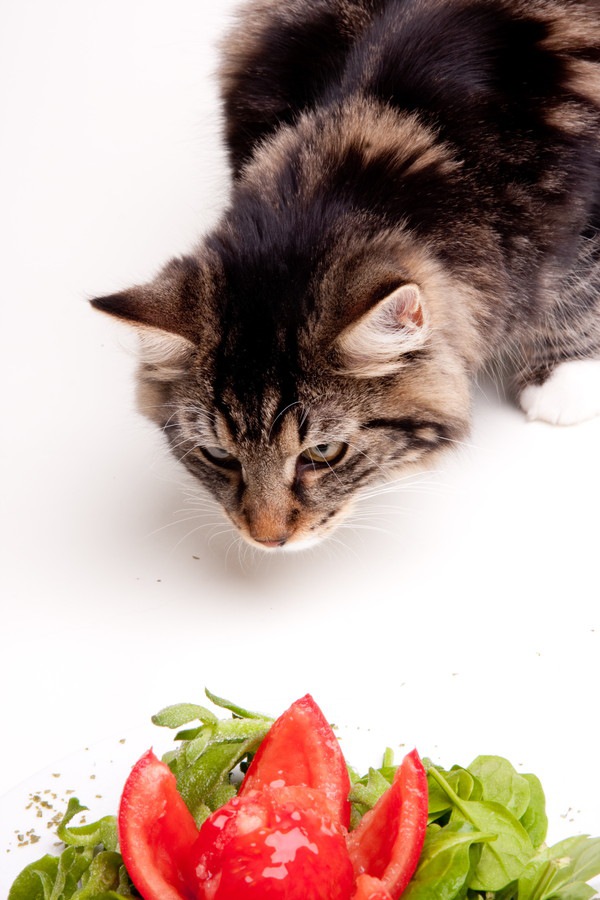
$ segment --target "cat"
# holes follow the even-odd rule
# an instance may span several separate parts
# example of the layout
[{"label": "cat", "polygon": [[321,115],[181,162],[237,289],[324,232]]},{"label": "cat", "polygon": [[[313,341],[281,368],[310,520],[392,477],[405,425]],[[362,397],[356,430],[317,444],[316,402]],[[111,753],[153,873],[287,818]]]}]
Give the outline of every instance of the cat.
[{"label": "cat", "polygon": [[429,464],[469,434],[472,379],[501,362],[509,368],[515,395],[528,416],[567,424],[600,413],[600,5],[598,0],[275,0],[251,0],[239,9],[237,24],[224,43],[221,82],[226,144],[232,171],[231,197],[220,221],[195,252],[170,261],[151,283],[91,301],[96,308],[133,324],[140,331],[139,405],[164,431],[175,454],[220,504],[247,542],[264,549],[307,546],[332,533],[365,488]]}]

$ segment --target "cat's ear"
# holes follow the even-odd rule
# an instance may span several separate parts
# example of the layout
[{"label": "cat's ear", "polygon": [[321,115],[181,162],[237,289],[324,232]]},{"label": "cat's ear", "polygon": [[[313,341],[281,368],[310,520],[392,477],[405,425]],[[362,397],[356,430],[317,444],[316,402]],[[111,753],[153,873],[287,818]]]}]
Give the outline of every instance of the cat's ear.
[{"label": "cat's ear", "polygon": [[190,258],[173,259],[153,281],[113,294],[91,300],[91,306],[135,327],[139,338],[139,351],[142,363],[152,368],[156,378],[168,380],[195,347],[198,335],[197,320],[201,289],[198,263]]},{"label": "cat's ear", "polygon": [[121,292],[90,300],[93,307],[140,329],[142,334],[152,332],[156,340],[162,332],[173,342],[180,338],[188,342],[193,341],[197,331],[197,310],[201,292],[199,267],[195,260],[185,257],[169,262],[154,280],[146,284],[133,287]]},{"label": "cat's ear", "polygon": [[392,374],[404,365],[403,355],[422,348],[429,334],[429,328],[421,291],[417,285],[412,283],[399,285],[377,301],[355,321],[345,328],[336,341],[336,348],[341,357],[344,372],[361,377],[376,377]]}]

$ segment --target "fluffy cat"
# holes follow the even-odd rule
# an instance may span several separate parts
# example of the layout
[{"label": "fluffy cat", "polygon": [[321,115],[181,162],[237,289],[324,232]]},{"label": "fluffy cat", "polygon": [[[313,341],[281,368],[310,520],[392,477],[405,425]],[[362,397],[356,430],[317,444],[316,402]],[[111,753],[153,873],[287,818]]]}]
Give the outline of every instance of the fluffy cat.
[{"label": "fluffy cat", "polygon": [[194,253],[171,261],[152,283],[92,301],[95,307],[136,325],[140,333],[139,406],[163,428],[175,454],[222,505],[229,518],[251,544],[265,548],[307,544],[330,533],[364,487],[425,464],[463,438],[469,429],[471,379],[482,369],[509,360],[516,393],[527,415],[566,423],[600,413],[600,3],[596,0],[279,0],[251,0],[239,11],[237,26],[224,45],[222,91],[233,180],[230,206]]}]

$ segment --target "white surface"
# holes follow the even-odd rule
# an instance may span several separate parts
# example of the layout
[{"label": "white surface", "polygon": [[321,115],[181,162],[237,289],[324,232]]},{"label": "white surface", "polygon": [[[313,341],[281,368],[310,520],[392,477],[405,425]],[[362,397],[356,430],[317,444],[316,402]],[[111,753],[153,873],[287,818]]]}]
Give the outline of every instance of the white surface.
[{"label": "white surface", "polygon": [[2,252],[2,488],[0,673],[2,688],[0,795],[53,761],[142,725],[167,703],[201,700],[203,685],[248,706],[276,714],[309,689],[333,721],[382,729],[391,724],[399,739],[446,764],[469,761],[478,753],[499,753],[540,776],[548,793],[552,838],[581,831],[600,835],[600,780],[597,775],[600,626],[598,545],[600,420],[567,429],[530,422],[494,389],[476,390],[473,438],[436,473],[363,505],[359,526],[304,554],[265,556],[240,547],[216,517],[185,522],[189,479],[166,454],[161,436],[133,413],[132,360],[120,329],[89,309],[84,299],[149,277],[170,255],[187,250],[216,217],[227,192],[225,160],[219,141],[213,47],[231,4],[177,0],[170,4],[135,0],[94,2],[11,0],[4,4],[0,32]]}]

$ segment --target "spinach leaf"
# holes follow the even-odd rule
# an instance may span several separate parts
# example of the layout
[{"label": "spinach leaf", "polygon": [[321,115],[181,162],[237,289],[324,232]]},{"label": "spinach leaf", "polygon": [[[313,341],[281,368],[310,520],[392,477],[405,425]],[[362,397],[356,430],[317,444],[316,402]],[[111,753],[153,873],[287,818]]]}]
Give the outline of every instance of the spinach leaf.
[{"label": "spinach leaf", "polygon": [[473,866],[473,844],[496,840],[494,834],[486,834],[475,830],[471,825],[464,823],[444,827],[440,829],[435,826],[428,828],[424,846],[420,861],[413,878],[403,893],[403,900],[429,900],[434,897],[438,900],[458,900],[465,895],[468,882]]},{"label": "spinach leaf", "polygon": [[454,814],[459,819],[466,815],[467,820],[483,831],[490,831],[497,836],[496,842],[485,845],[483,849],[480,861],[470,882],[470,887],[481,891],[496,891],[502,889],[519,877],[527,863],[532,857],[534,850],[526,831],[514,816],[499,803],[478,801],[464,801],[461,809]]},{"label": "spinach leaf", "polygon": [[451,821],[469,823],[481,832],[496,834],[496,841],[484,845],[479,863],[470,881],[469,887],[475,890],[491,892],[501,890],[519,877],[534,854],[534,849],[528,834],[514,815],[499,802],[462,800],[451,788],[435,767],[430,767],[429,772],[447,794],[452,803],[453,809]]},{"label": "spinach leaf", "polygon": [[[436,771],[443,775],[446,782],[460,798],[465,800],[474,799],[481,799],[482,794],[481,785],[470,772],[460,766],[455,766],[449,772],[436,767]],[[453,809],[453,804],[447,793],[428,771],[429,807],[429,822],[438,821]],[[432,764],[427,760],[423,762],[427,768]]]},{"label": "spinach leaf", "polygon": [[527,780],[517,772],[510,762],[502,757],[481,755],[477,757],[468,767],[468,771],[480,781],[483,793],[481,798],[486,801],[495,801],[502,805],[518,819],[524,815],[530,803],[530,786]]},{"label": "spinach leaf", "polygon": [[530,790],[530,797],[528,806],[520,820],[528,833],[535,848],[540,847],[546,838],[548,827],[548,820],[545,809],[545,795],[540,780],[534,774],[524,774],[522,777],[528,782]]},{"label": "spinach leaf", "polygon": [[550,900],[555,897],[570,900],[570,889],[574,892],[573,900],[579,900],[579,896],[585,893],[583,885],[593,892],[587,896],[594,896],[594,891],[585,883],[600,873],[600,838],[590,838],[586,836],[576,836],[562,841],[549,848],[544,848],[527,866],[519,879],[519,900]]},{"label": "spinach leaf", "polygon": [[546,900],[590,900],[597,895],[596,890],[587,883],[579,882],[574,882],[567,885],[548,896]]}]

